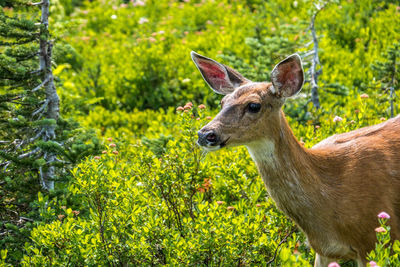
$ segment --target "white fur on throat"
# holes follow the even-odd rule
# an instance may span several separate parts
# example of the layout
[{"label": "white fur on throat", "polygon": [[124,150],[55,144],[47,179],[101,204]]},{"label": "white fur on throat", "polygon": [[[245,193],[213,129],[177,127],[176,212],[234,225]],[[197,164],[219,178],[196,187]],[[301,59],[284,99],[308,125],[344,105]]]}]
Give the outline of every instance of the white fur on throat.
[{"label": "white fur on throat", "polygon": [[275,145],[273,141],[268,140],[264,139],[265,140],[255,141],[250,143],[246,145],[247,148],[253,160],[256,164],[266,164],[273,168],[278,168],[277,163],[277,161],[275,151]]}]

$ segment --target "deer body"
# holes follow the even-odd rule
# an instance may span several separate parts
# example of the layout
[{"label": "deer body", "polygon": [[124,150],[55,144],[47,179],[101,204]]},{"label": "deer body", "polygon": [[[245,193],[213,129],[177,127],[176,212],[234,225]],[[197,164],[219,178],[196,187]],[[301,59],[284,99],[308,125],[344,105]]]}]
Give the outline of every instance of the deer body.
[{"label": "deer body", "polygon": [[258,142],[247,147],[260,172],[269,194],[274,200],[279,208],[299,225],[307,235],[311,246],[320,254],[332,259],[358,259],[363,262],[365,257],[373,248],[376,241],[374,229],[378,226],[376,216],[382,209],[393,215],[391,219],[392,226],[392,234],[393,238],[399,239],[398,217],[400,213],[400,167],[394,169],[400,156],[400,117],[378,125],[361,129],[350,133],[334,136],[323,141],[312,149],[306,150],[295,139],[281,112],[281,133],[274,143]]},{"label": "deer body", "polygon": [[222,110],[211,122],[200,130],[198,144],[212,152],[225,146],[245,145],[256,164],[269,194],[274,200],[278,208],[293,220],[306,234],[312,247],[317,252],[315,266],[326,266],[332,261],[339,259],[356,259],[361,267],[365,265],[367,253],[374,249],[376,238],[374,230],[378,225],[377,214],[383,210],[391,215],[390,220],[392,239],[400,239],[400,116],[383,123],[327,138],[310,149],[305,149],[297,140],[290,128],[281,109],[285,99],[297,93],[301,89],[304,77],[299,56],[294,55],[279,63],[271,73],[272,83],[255,83],[248,80],[232,69],[215,61],[192,52],[192,58],[206,81],[214,91],[225,95],[222,101]]}]

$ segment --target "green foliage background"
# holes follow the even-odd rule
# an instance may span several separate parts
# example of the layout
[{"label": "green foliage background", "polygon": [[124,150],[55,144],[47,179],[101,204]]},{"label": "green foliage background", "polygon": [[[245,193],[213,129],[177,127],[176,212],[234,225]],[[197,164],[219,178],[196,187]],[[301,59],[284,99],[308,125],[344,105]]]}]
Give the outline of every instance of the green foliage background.
[{"label": "green foliage background", "polygon": [[[277,210],[269,198],[253,163],[244,148],[232,148],[205,155],[195,144],[197,130],[208,121],[207,117],[216,115],[220,96],[215,95],[205,84],[190,58],[189,52],[193,50],[233,67],[255,81],[268,80],[270,71],[278,61],[295,52],[305,55],[312,47],[308,26],[316,1],[251,1],[182,1],[164,0],[132,1],[97,1],[53,0],[50,28],[57,40],[54,72],[57,76],[63,116],[73,118],[88,129],[94,129],[107,147],[103,154],[88,159],[75,167],[65,197],[51,198],[40,193],[32,208],[40,217],[24,247],[10,249],[8,244],[1,243],[3,263],[44,266],[51,265],[265,265],[277,251],[276,266],[307,266],[313,261],[313,255],[300,231],[296,230],[281,247],[277,245],[295,226]],[[330,135],[381,122],[390,116],[387,84],[390,73],[388,52],[400,42],[400,5],[397,1],[349,0],[330,3],[317,17],[316,24],[323,72],[319,79],[321,110],[315,110],[310,102],[310,84],[306,83],[301,94],[287,102],[285,110],[295,135],[309,147]],[[196,104],[188,113],[176,113],[175,108],[189,101]],[[312,57],[304,57],[304,66],[307,72]],[[398,114],[398,99],[394,97],[394,113]],[[207,104],[206,110],[197,109],[199,103]],[[335,115],[344,118],[339,122],[332,121]],[[400,67],[397,60],[396,81]]]}]

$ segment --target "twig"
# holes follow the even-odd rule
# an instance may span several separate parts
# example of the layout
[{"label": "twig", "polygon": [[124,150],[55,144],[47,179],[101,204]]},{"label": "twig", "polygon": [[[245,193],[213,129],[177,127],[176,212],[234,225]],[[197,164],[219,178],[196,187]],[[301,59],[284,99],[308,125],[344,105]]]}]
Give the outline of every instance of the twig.
[{"label": "twig", "polygon": [[45,110],[45,109],[48,105],[49,104],[49,100],[47,99],[46,99],[42,106],[34,112],[33,111],[32,116],[36,116],[39,112],[40,113]]},{"label": "twig", "polygon": [[50,80],[48,76],[44,81],[33,89],[32,88],[31,92],[35,92],[45,85],[45,84]]},{"label": "twig", "polygon": [[22,158],[30,157],[32,155],[37,153],[38,151],[39,153],[40,148],[36,147],[38,148],[36,148],[33,150],[29,152],[22,154],[19,156],[18,155],[18,159],[24,159]]},{"label": "twig", "polygon": [[31,3],[29,4],[32,6],[42,5],[43,3],[43,1],[39,1],[41,2]]},{"label": "twig", "polygon": [[284,243],[287,242],[287,238],[293,234],[296,230],[296,228],[293,229],[280,241],[275,250],[273,258],[266,263],[266,265],[268,265],[272,263],[274,261],[275,261],[279,247]]}]

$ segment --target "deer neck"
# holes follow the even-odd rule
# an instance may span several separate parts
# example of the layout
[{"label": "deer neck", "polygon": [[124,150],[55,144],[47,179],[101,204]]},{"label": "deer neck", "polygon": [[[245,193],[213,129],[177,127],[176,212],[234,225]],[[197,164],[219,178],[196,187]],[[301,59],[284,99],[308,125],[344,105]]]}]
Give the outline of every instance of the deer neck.
[{"label": "deer neck", "polygon": [[302,228],[308,228],[300,221],[305,218],[304,213],[312,211],[318,203],[315,201],[316,197],[314,193],[319,194],[321,185],[319,183],[319,179],[314,175],[313,168],[314,170],[312,155],[306,150],[299,143],[293,134],[284,116],[283,112],[280,112],[279,123],[276,128],[273,137],[270,135],[260,140],[251,143],[247,145],[248,151],[255,162],[266,186],[268,193],[274,200],[279,208],[298,223]]}]

